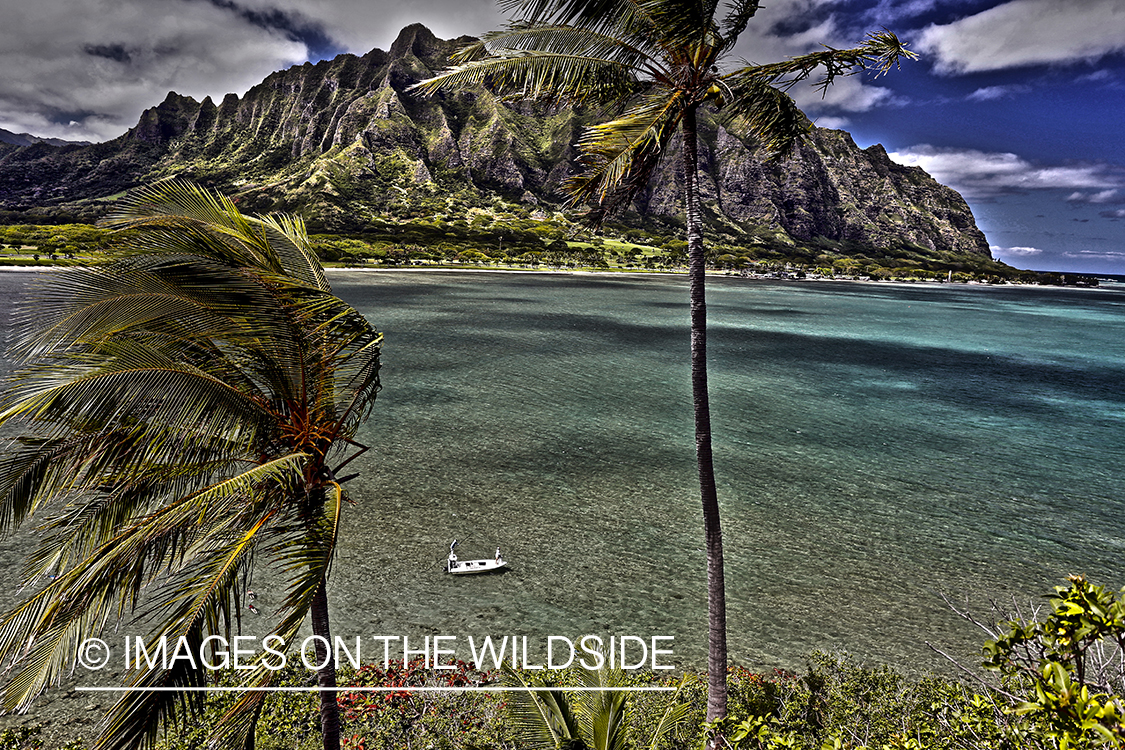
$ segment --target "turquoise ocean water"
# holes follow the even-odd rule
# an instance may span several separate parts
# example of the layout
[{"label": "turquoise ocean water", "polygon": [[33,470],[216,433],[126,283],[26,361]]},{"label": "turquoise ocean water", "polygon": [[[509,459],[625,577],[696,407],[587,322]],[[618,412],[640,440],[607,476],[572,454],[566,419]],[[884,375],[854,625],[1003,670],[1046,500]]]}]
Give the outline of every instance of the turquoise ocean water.
[{"label": "turquoise ocean water", "polygon": [[[938,664],[926,641],[966,656],[979,647],[980,636],[948,610],[941,594],[982,611],[990,600],[1028,602],[1076,571],[1118,589],[1125,584],[1125,290],[772,282],[709,278],[711,392],[716,460],[725,536],[731,659],[753,668],[800,667],[804,655],[815,648],[844,649],[864,659],[924,667]],[[383,392],[360,439],[373,449],[353,464],[363,475],[348,486],[355,500],[332,580],[333,618],[338,635],[473,636],[527,636],[533,645],[552,635],[674,635],[674,665],[702,666],[706,645],[705,561],[693,455],[685,278],[395,271],[332,273],[333,288],[385,332]],[[440,570],[453,538],[462,558],[490,557],[498,545],[512,565],[503,575],[454,578]],[[0,288],[9,298],[32,274],[0,274]],[[262,579],[260,606],[279,598]]]}]

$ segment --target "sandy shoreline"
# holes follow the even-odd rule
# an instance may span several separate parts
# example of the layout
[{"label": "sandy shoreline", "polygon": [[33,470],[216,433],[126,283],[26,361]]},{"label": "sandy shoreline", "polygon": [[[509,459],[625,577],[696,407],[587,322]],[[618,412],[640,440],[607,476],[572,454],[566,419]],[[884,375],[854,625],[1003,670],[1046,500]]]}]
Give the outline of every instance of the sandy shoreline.
[{"label": "sandy shoreline", "polygon": [[[380,274],[397,272],[416,273],[513,274],[561,275],[612,277],[687,277],[687,271],[651,270],[599,270],[548,268],[473,268],[450,266],[359,266],[355,267],[327,266],[323,269],[329,274],[352,272]],[[1125,285],[1106,281],[1097,287],[1079,286],[1058,286],[1004,282],[999,285],[976,281],[956,282],[929,280],[912,281],[814,277],[796,278],[774,278],[758,276],[745,276],[717,271],[707,271],[708,278],[729,278],[752,282],[761,281],[800,283],[822,283],[826,282],[918,287],[936,287],[954,286],[977,287],[1008,287],[1058,289],[1108,290],[1117,291],[1125,290]],[[58,271],[79,266],[48,265],[32,266],[0,266],[0,273],[30,273],[48,271]]]},{"label": "sandy shoreline", "polygon": [[[615,277],[645,277],[652,276],[675,277],[687,277],[687,271],[609,270],[496,268],[470,268],[447,266],[397,267],[325,267],[326,273],[350,272],[376,273],[407,272],[425,273],[429,272],[515,274],[572,275]],[[806,283],[843,283],[934,288],[954,286],[967,287],[1016,287],[1025,288],[1098,290],[1106,287],[1057,286],[1013,283],[992,284],[976,281],[954,281],[918,280],[914,281],[816,277],[794,278],[774,278],[758,276],[744,276],[717,271],[707,271],[707,278],[728,278],[751,282],[759,281],[801,284]],[[1111,281],[1111,289],[1117,290]]]}]

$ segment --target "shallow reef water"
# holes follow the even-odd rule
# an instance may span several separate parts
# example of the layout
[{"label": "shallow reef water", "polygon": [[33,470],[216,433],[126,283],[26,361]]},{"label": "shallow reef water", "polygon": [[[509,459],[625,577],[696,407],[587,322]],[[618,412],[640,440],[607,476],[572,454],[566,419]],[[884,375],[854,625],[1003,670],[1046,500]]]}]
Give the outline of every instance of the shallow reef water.
[{"label": "shallow reef water", "polygon": [[[731,660],[753,669],[798,668],[812,649],[846,650],[864,660],[928,669],[941,663],[927,642],[971,660],[983,637],[951,612],[942,597],[984,613],[989,604],[1035,601],[1074,572],[1116,589],[1125,584],[1125,290],[752,281],[716,276],[708,282],[710,378],[716,469],[723,515]],[[661,663],[702,668],[706,650],[705,560],[693,451],[685,277],[419,271],[333,271],[333,288],[385,332],[381,393],[359,439],[372,449],[348,467],[362,474],[347,486],[353,500],[330,583],[334,632],[381,660],[386,636],[408,639],[412,650],[439,634],[460,659],[469,657],[469,639],[527,637],[533,664],[550,636],[663,637]],[[453,539],[461,559],[490,558],[498,545],[511,566],[500,574],[450,577],[441,570]],[[281,600],[266,570],[255,584],[260,610]],[[0,284],[9,300],[32,274],[0,274]],[[14,565],[22,549],[17,539],[0,549],[0,562]],[[1,604],[13,604],[16,591],[7,586]]]}]

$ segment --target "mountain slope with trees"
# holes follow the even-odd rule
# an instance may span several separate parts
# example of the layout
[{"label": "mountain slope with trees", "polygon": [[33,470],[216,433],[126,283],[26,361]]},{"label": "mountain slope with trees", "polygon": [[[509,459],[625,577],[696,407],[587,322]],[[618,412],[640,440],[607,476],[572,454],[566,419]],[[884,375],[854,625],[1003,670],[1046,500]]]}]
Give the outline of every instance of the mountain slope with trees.
[{"label": "mountain slope with trees", "polygon": [[[349,54],[276,72],[241,97],[229,93],[219,104],[170,93],[162,103],[145,111],[136,126],[117,139],[93,145],[0,144],[0,215],[8,224],[95,220],[108,211],[122,191],[173,174],[235,195],[244,211],[299,211],[316,231],[355,232],[380,219],[466,218],[468,210],[495,202],[550,214],[563,206],[562,184],[573,169],[573,145],[582,126],[592,118],[572,109],[549,110],[526,104],[508,104],[483,90],[426,100],[407,93],[406,88],[448,67],[448,55],[469,39],[439,40],[421,24],[404,28],[389,51],[374,50],[360,57]],[[900,255],[966,254],[988,260],[988,245],[961,196],[917,168],[894,164],[880,145],[861,150],[843,131],[817,129],[789,158],[770,163],[758,144],[703,119],[700,128],[701,195],[707,231],[724,242],[748,248],[812,247],[831,252]],[[679,169],[671,163],[618,220],[668,238],[682,234]]]}]

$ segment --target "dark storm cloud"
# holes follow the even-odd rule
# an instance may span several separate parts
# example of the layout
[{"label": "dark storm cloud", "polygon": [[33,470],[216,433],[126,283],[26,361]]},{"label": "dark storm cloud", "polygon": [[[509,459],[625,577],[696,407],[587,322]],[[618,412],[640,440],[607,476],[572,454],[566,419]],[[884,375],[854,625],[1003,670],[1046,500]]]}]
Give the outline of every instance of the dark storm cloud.
[{"label": "dark storm cloud", "polygon": [[[216,7],[231,12],[252,25],[270,32],[280,33],[289,40],[302,43],[309,49],[310,57],[317,59],[333,56],[343,51],[342,45],[336,42],[323,24],[310,19],[300,12],[282,9],[277,7],[253,8],[228,0],[205,0]],[[192,3],[198,0],[184,0]]]},{"label": "dark storm cloud", "polygon": [[0,28],[0,111],[0,127],[37,136],[96,141],[116,137],[136,123],[143,109],[157,105],[171,91],[201,100],[204,96],[220,97],[229,92],[242,93],[273,71],[303,62],[316,52],[332,54],[332,35],[292,7],[275,12],[272,0],[237,0],[237,4],[221,7],[207,0],[69,0],[65,3],[42,0],[32,3],[18,3],[7,9]]},{"label": "dark storm cloud", "polygon": [[131,62],[132,58],[132,54],[123,44],[118,43],[114,44],[88,44],[83,47],[85,53],[92,56],[106,58],[121,63],[127,64]]}]

